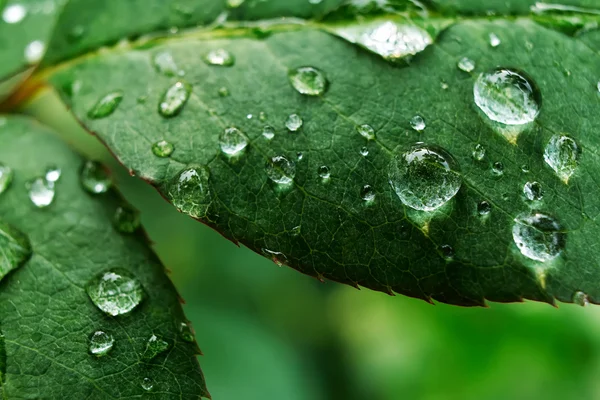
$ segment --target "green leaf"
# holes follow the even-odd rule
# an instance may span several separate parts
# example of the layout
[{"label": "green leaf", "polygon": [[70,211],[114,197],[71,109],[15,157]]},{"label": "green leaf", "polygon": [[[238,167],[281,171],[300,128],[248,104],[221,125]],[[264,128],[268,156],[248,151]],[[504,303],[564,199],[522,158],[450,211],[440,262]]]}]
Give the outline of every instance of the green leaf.
[{"label": "green leaf", "polygon": [[[395,23],[419,27],[416,40],[429,31],[433,43],[417,54],[406,68],[385,60],[376,53],[386,54],[383,48],[371,45],[358,35],[360,47],[337,36],[345,21],[270,25],[271,36],[257,38],[250,27],[235,26],[209,31],[203,30],[76,60],[47,72],[57,89],[76,85],[80,90],[63,93],[74,113],[90,131],[94,131],[124,165],[156,187],[182,211],[281,264],[285,264],[313,276],[377,290],[462,305],[483,305],[486,299],[503,302],[530,299],[553,303],[555,298],[568,303],[585,295],[590,302],[600,302],[599,270],[596,266],[595,240],[600,199],[595,195],[599,166],[596,157],[599,103],[597,85],[600,56],[577,37],[569,36],[535,22],[539,15],[520,17],[455,18],[456,22],[437,36],[450,20],[433,15],[423,20],[415,17]],[[539,87],[542,103],[540,116],[520,134],[493,123],[474,103],[474,86],[479,75],[498,66],[516,68],[530,78],[534,94]],[[451,199],[434,212],[422,212],[405,205],[389,182],[392,161],[423,140],[456,160],[458,167],[444,176],[426,162],[424,169],[433,182],[455,184],[457,173],[461,186],[444,191]],[[571,163],[574,173],[552,161],[578,152],[546,151],[547,144],[559,133],[573,138],[582,155]],[[123,91],[122,102],[108,117],[91,120],[86,114],[110,91]],[[178,91],[177,113],[166,118],[158,113],[173,86],[193,86],[190,96]],[[185,78],[162,73],[152,63],[157,54],[170,54]],[[223,48],[236,58],[233,66],[206,65],[202,56]],[[290,72],[307,65],[323,73],[329,84],[323,85],[318,73],[304,71],[299,82],[290,81]],[[170,157],[158,157],[151,149],[164,139],[175,147]],[[287,132],[286,119],[296,113],[304,122],[296,132]],[[460,12],[469,12],[478,2],[447,2]],[[374,129],[375,141],[358,133],[366,123]],[[262,135],[267,124],[276,130],[272,141]],[[472,156],[477,145],[486,150],[481,161]],[[533,201],[539,188],[526,182],[541,184],[543,199]],[[501,40],[500,46],[490,46],[491,33]],[[346,22],[359,27],[373,19]],[[420,127],[414,116],[423,117],[427,128]],[[527,12],[513,1],[514,13]],[[486,87],[486,96],[495,96],[494,87]],[[499,104],[511,104],[512,100],[498,97]],[[475,62],[474,72],[468,72],[469,59]],[[305,89],[319,82],[320,91]],[[236,126],[240,135],[225,130]],[[394,183],[399,193],[403,178]]]},{"label": "green leaf", "polygon": [[[197,359],[197,347],[187,328],[180,330],[185,320],[177,294],[157,257],[148,249],[144,233],[120,234],[113,225],[113,217],[124,201],[114,192],[94,195],[84,190],[79,177],[82,160],[57,139],[52,132],[25,118],[7,117],[0,128],[0,160],[14,169],[14,179],[10,187],[0,195],[0,219],[28,237],[33,251],[29,260],[0,280],[0,397],[7,399],[20,398],[95,399],[128,398],[150,395],[157,398],[197,399],[208,395]],[[55,192],[54,200],[48,207],[38,208],[32,203],[26,183],[45,174],[48,166],[59,167],[61,178],[50,186]],[[105,303],[99,303],[94,291],[94,278],[107,272],[117,273],[141,286],[127,286],[113,274],[114,280],[105,282],[105,289],[114,289],[123,294],[118,303],[106,290],[101,296]],[[142,290],[142,299],[131,312],[112,317],[100,310],[94,303],[124,307],[139,302],[131,288]],[[146,377],[152,381],[152,390],[146,391],[142,386],[150,387]],[[161,340],[158,346],[152,341],[153,337]]]}]

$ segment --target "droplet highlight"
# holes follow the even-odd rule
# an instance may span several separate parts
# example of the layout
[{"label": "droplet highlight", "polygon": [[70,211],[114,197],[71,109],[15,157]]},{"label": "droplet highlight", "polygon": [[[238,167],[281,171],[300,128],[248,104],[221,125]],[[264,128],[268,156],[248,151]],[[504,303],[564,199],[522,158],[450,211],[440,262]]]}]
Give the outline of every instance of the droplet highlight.
[{"label": "droplet highlight", "polygon": [[329,167],[328,167],[324,165],[318,168],[318,174],[320,178],[324,180],[328,180],[329,179],[331,175]]},{"label": "droplet highlight", "polygon": [[217,49],[211,51],[204,56],[204,60],[208,65],[219,66],[233,66],[235,63],[235,59],[233,55],[228,51],[224,49]]},{"label": "droplet highlight", "polygon": [[360,194],[361,197],[364,201],[369,203],[374,201],[375,199],[376,194],[372,186],[367,184],[362,187]]},{"label": "droplet highlight", "polygon": [[39,177],[34,179],[27,184],[29,197],[32,203],[38,208],[44,208],[49,206],[53,203],[55,196],[55,190],[53,182],[49,182],[43,177]]}]

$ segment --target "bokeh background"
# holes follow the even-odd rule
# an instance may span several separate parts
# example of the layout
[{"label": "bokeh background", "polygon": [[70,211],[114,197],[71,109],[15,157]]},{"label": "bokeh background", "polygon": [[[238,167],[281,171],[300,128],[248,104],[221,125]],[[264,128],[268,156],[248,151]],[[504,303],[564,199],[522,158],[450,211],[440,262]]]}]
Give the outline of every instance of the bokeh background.
[{"label": "bokeh background", "polygon": [[243,247],[238,247],[207,227],[180,214],[149,186],[128,175],[93,137],[82,130],[51,92],[43,92],[24,109],[56,129],[58,134],[87,156],[107,162],[113,169],[116,182],[128,200],[141,211],[143,224],[186,304],[184,308],[196,331],[198,342],[204,353],[200,360],[213,400],[386,400],[589,399],[600,399],[600,306],[584,307],[562,303],[557,307],[530,302],[519,304],[490,304],[489,308],[469,309],[438,304],[432,305],[419,300],[356,289],[331,282],[322,283],[286,267],[281,267]]}]

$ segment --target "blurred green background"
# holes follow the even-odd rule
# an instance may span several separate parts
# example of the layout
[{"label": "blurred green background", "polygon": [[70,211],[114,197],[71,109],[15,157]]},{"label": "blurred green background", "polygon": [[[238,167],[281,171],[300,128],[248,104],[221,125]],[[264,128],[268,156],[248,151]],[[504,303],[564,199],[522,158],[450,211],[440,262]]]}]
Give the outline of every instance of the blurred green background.
[{"label": "blurred green background", "polygon": [[426,400],[513,399],[600,399],[600,308],[560,304],[558,309],[548,305],[529,302],[521,304],[490,304],[489,309],[467,309],[440,304],[432,305],[419,300],[356,289],[330,282],[322,283],[286,267],[280,267],[245,248],[239,248],[209,228],[182,215],[166,203],[154,189],[127,174],[92,136],[82,130],[50,91],[35,98],[26,110],[53,127],[80,152],[111,164],[117,184],[125,195],[142,213],[142,220],[158,254],[171,273],[171,277],[186,302],[185,311],[196,331],[198,342],[204,353],[200,360],[213,400],[361,400],[422,399]]}]

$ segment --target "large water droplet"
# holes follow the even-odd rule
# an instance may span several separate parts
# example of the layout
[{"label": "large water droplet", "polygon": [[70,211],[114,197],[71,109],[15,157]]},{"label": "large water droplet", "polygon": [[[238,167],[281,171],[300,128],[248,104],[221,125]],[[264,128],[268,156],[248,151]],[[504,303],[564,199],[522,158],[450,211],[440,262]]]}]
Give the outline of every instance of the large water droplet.
[{"label": "large water droplet", "polygon": [[537,182],[527,182],[524,186],[523,188],[523,192],[527,199],[531,201],[540,201],[543,197],[543,190],[541,184]]},{"label": "large water droplet", "polygon": [[146,346],[146,348],[143,354],[143,358],[147,360],[152,360],[160,354],[164,352],[170,348],[170,344],[164,340],[159,336],[152,334],[148,340]]},{"label": "large water droplet", "polygon": [[204,58],[204,61],[208,64],[218,66],[233,66],[235,63],[235,58],[231,53],[224,49],[218,49],[210,51]]},{"label": "large water droplet", "polygon": [[192,86],[185,82],[179,81],[166,90],[159,103],[159,113],[164,117],[169,118],[178,115],[182,110],[189,98],[192,90]]},{"label": "large water droplet", "polygon": [[23,5],[19,4],[13,4],[8,6],[4,9],[2,14],[2,18],[4,22],[10,24],[14,24],[18,23],[24,19],[27,14],[27,9]]},{"label": "large water droplet", "polygon": [[544,160],[555,172],[564,183],[568,183],[570,178],[576,170],[579,164],[579,159],[581,154],[581,150],[573,138],[563,135],[557,135],[553,135],[546,147],[544,153]]},{"label": "large water droplet", "polygon": [[415,116],[411,118],[410,123],[412,129],[418,132],[419,132],[423,131],[426,127],[426,125],[425,121],[423,117],[419,115],[415,115]]},{"label": "large water droplet", "polygon": [[295,176],[296,170],[295,163],[284,156],[280,155],[272,157],[266,164],[265,169],[268,177],[273,181],[279,184],[286,185],[291,184]]},{"label": "large water droplet", "polygon": [[32,65],[33,64],[37,64],[43,57],[46,50],[46,46],[44,42],[40,40],[36,40],[29,43],[25,48],[24,54],[25,60],[28,64]]},{"label": "large water droplet", "polygon": [[475,62],[469,58],[465,57],[463,57],[458,61],[457,65],[460,70],[470,73],[470,72],[474,71],[474,70],[476,66]]},{"label": "large water droplet", "polygon": [[181,171],[172,179],[168,188],[168,197],[172,204],[180,211],[194,218],[200,218],[205,217],[212,202],[212,197],[209,180],[210,178],[210,170],[204,166],[193,166],[185,168]]},{"label": "large water droplet", "polygon": [[221,132],[219,139],[219,144],[222,152],[229,156],[237,156],[245,149],[248,144],[248,142],[244,134],[238,129],[234,127],[230,127]]},{"label": "large water droplet", "polygon": [[374,140],[375,138],[375,131],[372,126],[371,126],[367,124],[362,124],[364,125],[357,126],[356,131],[362,136],[368,140]]},{"label": "large water droplet", "polygon": [[480,144],[476,144],[472,152],[472,157],[477,161],[481,161],[484,159],[486,152],[486,150],[484,146]]},{"label": "large water droplet", "polygon": [[121,102],[123,98],[123,91],[114,91],[107,94],[100,99],[98,101],[88,112],[88,117],[92,119],[98,119],[106,117],[112,114],[117,108]]},{"label": "large water droplet", "polygon": [[533,80],[523,72],[507,68],[497,68],[491,71],[480,74],[474,85],[474,98],[477,105],[487,116],[491,120],[507,125],[521,125],[533,122],[539,114],[541,107],[541,94]]},{"label": "large water droplet", "polygon": [[81,170],[80,179],[82,185],[85,190],[93,194],[97,194],[106,193],[111,186],[111,182],[110,177],[106,168],[96,161],[87,161]]},{"label": "large water droplet", "polygon": [[116,316],[129,313],[141,303],[145,296],[141,283],[130,273],[124,269],[116,268],[102,273],[93,279],[87,284],[86,289],[88,295],[92,301],[100,310],[109,315]]},{"label": "large water droplet", "polygon": [[174,146],[172,143],[165,140],[161,140],[157,142],[155,142],[152,146],[152,151],[155,156],[162,158],[170,157],[174,150]]},{"label": "large water droplet", "polygon": [[0,163],[0,194],[4,193],[8,188],[12,181],[13,177],[13,172],[12,168]]},{"label": "large water droplet", "polygon": [[43,208],[47,207],[52,204],[55,197],[55,190],[53,182],[48,182],[44,177],[40,177],[34,179],[28,183],[28,191],[29,197],[31,201],[35,206],[39,208]]},{"label": "large water droplet", "polygon": [[91,336],[89,340],[89,353],[97,357],[101,357],[107,355],[112,349],[114,344],[114,340],[113,336],[103,331],[95,331]]},{"label": "large water droplet", "polygon": [[285,123],[287,129],[291,132],[295,132],[299,130],[302,126],[303,125],[303,121],[301,117],[299,115],[295,114],[290,114],[292,115],[289,115]]},{"label": "large water droplet", "polygon": [[544,262],[554,259],[558,256],[565,246],[566,235],[557,221],[552,217],[539,212],[534,212],[519,215],[516,219],[512,231],[514,241],[522,254],[533,260]]},{"label": "large water droplet", "polygon": [[122,205],[117,208],[114,215],[113,220],[113,225],[119,232],[124,233],[133,233],[139,228],[140,224],[140,212],[127,205]]},{"label": "large water droplet", "polygon": [[462,182],[458,164],[452,155],[445,150],[437,146],[426,145],[419,142],[406,152],[395,156],[389,166],[388,175],[390,184],[402,202],[413,209],[425,211],[432,211],[440,207],[454,197],[460,189]]},{"label": "large water droplet", "polygon": [[151,391],[154,387],[154,381],[150,378],[146,377],[142,379],[141,383],[141,387],[146,391]]},{"label": "large water droplet", "polygon": [[18,268],[26,262],[30,258],[32,251],[30,242],[27,236],[14,227],[0,221],[0,280],[10,272]]},{"label": "large water droplet", "polygon": [[319,96],[325,93],[328,83],[324,73],[320,69],[308,66],[297,68],[289,72],[289,79],[295,90],[302,94],[310,96]]},{"label": "large water droplet", "polygon": [[268,140],[272,140],[274,138],[275,134],[275,129],[271,126],[268,125],[264,127],[263,130],[262,134],[264,138]]},{"label": "large water droplet", "polygon": [[153,64],[157,72],[170,77],[178,75],[180,76],[184,75],[183,71],[179,70],[178,66],[177,66],[173,57],[169,52],[165,51],[157,52],[153,57]]}]

